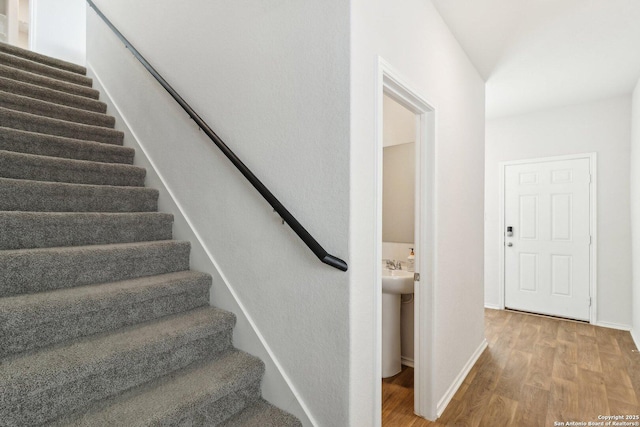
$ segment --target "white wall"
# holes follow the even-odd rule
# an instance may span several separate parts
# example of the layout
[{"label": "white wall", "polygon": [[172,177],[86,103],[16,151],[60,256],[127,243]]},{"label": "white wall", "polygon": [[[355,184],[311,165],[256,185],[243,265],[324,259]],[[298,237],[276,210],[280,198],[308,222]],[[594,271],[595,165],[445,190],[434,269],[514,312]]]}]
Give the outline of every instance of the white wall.
[{"label": "white wall", "polygon": [[[382,241],[389,242],[413,242],[415,227],[415,144],[414,142],[384,147],[383,152],[383,190],[382,213]],[[406,256],[400,259],[406,262]]]},{"label": "white wall", "polygon": [[30,25],[31,49],[40,53],[79,64],[84,65],[86,60],[86,0],[32,0],[31,7],[32,19]]},{"label": "white wall", "polygon": [[435,306],[432,315],[435,323],[434,364],[433,377],[426,379],[431,383],[437,400],[441,399],[484,339],[483,283],[484,83],[430,2],[421,0],[394,2],[382,0],[352,0],[351,5],[351,212],[350,257],[351,265],[351,307],[350,311],[351,337],[350,426],[374,426],[380,417],[374,413],[375,391],[381,380],[374,375],[375,298],[374,273],[380,262],[374,257],[375,211],[374,207],[376,162],[374,142],[376,137],[376,66],[379,55],[407,79],[436,109],[436,217],[437,239],[435,250],[437,254],[434,290]]},{"label": "white wall", "polygon": [[633,91],[632,106],[632,127],[631,150],[631,198],[632,257],[633,292],[632,307],[633,316],[632,321],[632,335],[636,341],[636,346],[640,347],[640,80]]},{"label": "white wall", "polygon": [[[349,208],[349,5],[343,1],[265,3],[261,2],[198,2],[197,7],[186,7],[167,0],[101,0],[96,2],[106,15],[185,98],[331,254],[348,260]],[[283,226],[267,204],[164,92],[159,90],[124,47],[100,25],[89,26],[88,64],[100,76],[162,177],[219,271],[213,273],[212,304],[227,308],[228,285],[274,355],[274,359],[308,411],[310,421],[322,426],[348,425],[349,395],[349,275],[322,264],[287,226]],[[238,326],[234,335],[234,343],[245,349],[246,334]],[[285,409],[296,409],[296,403],[276,402]],[[266,390],[267,399],[280,399]],[[243,313],[235,311],[242,321]]]},{"label": "white wall", "polygon": [[486,131],[486,167],[485,282],[485,304],[493,308],[499,305],[498,270],[498,260],[501,242],[498,228],[499,214],[499,162],[513,160],[580,153],[597,152],[597,178],[598,216],[597,227],[598,251],[597,278],[598,282],[597,321],[603,325],[628,328],[631,324],[631,279],[629,197],[629,154],[631,101],[629,96],[621,96],[599,101],[488,121]]}]

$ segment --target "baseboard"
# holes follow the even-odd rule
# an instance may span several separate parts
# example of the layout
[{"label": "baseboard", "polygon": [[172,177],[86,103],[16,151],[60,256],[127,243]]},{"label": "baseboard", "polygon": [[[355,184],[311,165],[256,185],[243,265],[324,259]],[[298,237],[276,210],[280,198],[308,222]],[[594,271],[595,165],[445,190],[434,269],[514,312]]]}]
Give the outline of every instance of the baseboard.
[{"label": "baseboard", "polygon": [[489,304],[485,303],[484,307],[488,309],[498,310],[502,310],[502,309],[499,305]]},{"label": "baseboard", "polygon": [[409,367],[414,368],[415,366],[414,359],[402,356],[401,359],[401,364]]},{"label": "baseboard", "polygon": [[631,331],[631,328],[632,329],[630,325],[626,325],[609,322],[608,322],[599,321],[594,324],[597,326],[608,328],[621,330],[626,331]]},{"label": "baseboard", "polygon": [[271,348],[229,282],[221,271],[217,263],[205,245],[159,170],[149,156],[145,147],[136,134],[129,122],[89,61],[87,61],[87,75],[93,78],[94,88],[100,91],[102,101],[108,105],[108,113],[116,118],[116,127],[125,133],[125,146],[133,147],[136,151],[135,164],[143,167],[147,170],[146,183],[160,192],[160,200],[164,206],[159,206],[163,211],[174,215],[174,239],[190,241],[191,245],[191,267],[206,272],[222,281],[226,287],[232,300],[218,297],[216,306],[234,313],[237,318],[233,340],[236,347],[258,357],[265,363],[266,371],[262,381],[262,393],[265,399],[298,417],[305,427],[318,424],[293,383],[276,357]]},{"label": "baseboard", "polygon": [[636,350],[640,350],[640,331],[636,329],[632,329],[630,332],[636,346]]},{"label": "baseboard", "polygon": [[488,345],[486,339],[483,340],[462,369],[445,394],[438,403],[436,409],[437,417],[440,417],[463,382],[476,362]]}]

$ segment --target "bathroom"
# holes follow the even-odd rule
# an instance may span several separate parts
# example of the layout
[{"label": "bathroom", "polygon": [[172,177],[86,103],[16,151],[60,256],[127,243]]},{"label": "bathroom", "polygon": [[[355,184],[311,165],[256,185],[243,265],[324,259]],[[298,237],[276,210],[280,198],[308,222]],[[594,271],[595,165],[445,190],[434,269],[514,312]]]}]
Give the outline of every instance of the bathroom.
[{"label": "bathroom", "polygon": [[[415,221],[415,167],[416,115],[385,94],[383,100],[383,166],[382,211],[382,254],[383,282],[382,311],[383,333],[382,344],[382,378],[394,377],[407,367],[414,368],[414,310],[413,277]],[[412,369],[402,375],[413,378]]]}]

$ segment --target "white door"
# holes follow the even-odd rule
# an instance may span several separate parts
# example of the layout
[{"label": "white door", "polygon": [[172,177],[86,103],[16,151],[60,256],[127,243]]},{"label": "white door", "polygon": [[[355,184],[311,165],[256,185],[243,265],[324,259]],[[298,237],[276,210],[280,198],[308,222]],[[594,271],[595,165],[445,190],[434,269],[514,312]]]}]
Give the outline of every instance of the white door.
[{"label": "white door", "polygon": [[590,162],[587,158],[581,159],[552,161],[538,163],[511,165],[505,166],[505,231],[505,306],[508,308],[589,321],[590,303]]}]

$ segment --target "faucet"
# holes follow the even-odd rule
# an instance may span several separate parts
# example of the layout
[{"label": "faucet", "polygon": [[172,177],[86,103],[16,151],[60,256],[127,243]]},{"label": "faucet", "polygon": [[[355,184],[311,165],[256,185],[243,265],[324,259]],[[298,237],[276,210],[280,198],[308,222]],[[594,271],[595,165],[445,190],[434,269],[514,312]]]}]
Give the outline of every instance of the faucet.
[{"label": "faucet", "polygon": [[401,263],[400,261],[392,260],[386,260],[386,265],[387,269],[394,270],[401,270]]}]

